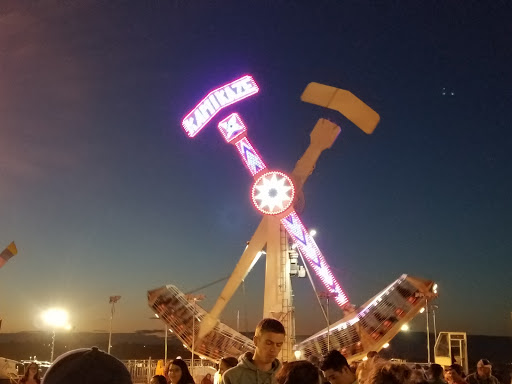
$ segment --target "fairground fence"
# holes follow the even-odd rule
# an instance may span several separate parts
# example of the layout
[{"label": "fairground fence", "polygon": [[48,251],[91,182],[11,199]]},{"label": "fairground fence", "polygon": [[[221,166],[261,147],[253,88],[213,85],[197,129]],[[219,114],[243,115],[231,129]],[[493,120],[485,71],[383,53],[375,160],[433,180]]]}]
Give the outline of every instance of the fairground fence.
[{"label": "fairground fence", "polygon": [[[130,373],[132,380],[134,384],[143,384],[149,383],[151,378],[155,375],[156,370],[159,359],[154,359],[150,358],[146,360],[123,360],[123,362],[127,368]],[[208,360],[194,359],[194,371],[202,371],[204,368],[209,367],[212,369],[216,369],[216,364]],[[191,361],[190,359],[183,359],[190,368]]]}]

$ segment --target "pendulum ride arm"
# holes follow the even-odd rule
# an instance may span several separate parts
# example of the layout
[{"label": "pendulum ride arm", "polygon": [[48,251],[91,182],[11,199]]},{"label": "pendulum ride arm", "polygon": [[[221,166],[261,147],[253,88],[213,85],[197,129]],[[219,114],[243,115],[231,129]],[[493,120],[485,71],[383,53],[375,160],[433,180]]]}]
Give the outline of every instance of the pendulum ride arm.
[{"label": "pendulum ride arm", "polygon": [[266,243],[266,222],[265,217],[260,223],[248,244],[229,279],[223,289],[214,306],[210,312],[206,315],[201,323],[198,338],[201,339],[209,333],[214,328],[221,313],[244,279],[260,255]]},{"label": "pendulum ride arm", "polygon": [[[264,213],[272,215],[281,213],[280,218],[281,223],[306,258],[321,280],[327,290],[332,293],[338,305],[345,309],[352,308],[347,297],[334,277],[320,250],[300,219],[299,215],[291,208],[284,208],[280,211],[270,212],[257,204],[253,194],[253,200],[257,209]],[[247,128],[238,114],[234,113],[219,123],[218,128],[227,142],[236,146],[245,165],[256,181],[255,186],[268,174],[272,174],[270,183],[276,178],[276,174],[285,175],[279,172],[275,173],[267,173],[263,161],[251,144],[247,136]],[[321,135],[314,134],[312,138],[310,154],[309,158],[316,159],[322,151],[318,148],[329,144],[329,140],[319,140]],[[310,173],[308,170],[315,165],[310,161],[309,166],[304,166],[305,172],[297,172],[299,176]],[[308,164],[306,158],[301,164]],[[337,135],[332,135],[332,142]],[[294,187],[287,187],[294,192]],[[287,206],[291,206],[291,200]],[[336,133],[336,129],[331,128]]]},{"label": "pendulum ride arm", "polygon": [[371,108],[365,103],[349,91],[318,83],[313,82],[308,84],[301,97],[302,101],[338,111],[363,131],[367,134],[372,134],[380,120],[380,116]]},{"label": "pendulum ride arm", "polygon": [[[296,184],[295,189],[291,179],[279,172],[265,172],[266,166],[252,146],[247,138],[245,125],[237,114],[233,114],[220,122],[218,127],[227,142],[236,146],[246,166],[256,181],[253,187],[253,201],[257,209],[266,214],[279,214],[280,221],[308,261],[330,293],[334,294],[335,300],[343,309],[351,312],[353,308],[330,270],[321,252],[301,221],[299,215],[290,207],[296,190],[300,192],[306,180],[313,170],[320,153],[331,146],[339,133],[340,128],[321,119],[315,127],[315,131],[318,125],[324,125],[324,134],[311,133],[311,145],[297,164],[292,174]],[[369,134],[373,132],[381,117],[350,92],[316,83],[310,83],[300,98],[304,101],[337,110],[365,132]],[[209,95],[184,119],[183,126],[191,138],[195,136],[207,123],[220,108],[228,96],[229,104],[257,92],[258,88],[250,76],[246,76]],[[213,328],[220,313],[252,266],[266,242],[266,223],[269,219],[264,216],[217,302],[209,315],[202,322],[198,337],[202,338]],[[292,194],[291,201],[282,200],[279,206],[287,205],[284,209],[270,213],[266,210],[261,197],[262,191],[268,183],[281,186],[287,183],[283,191]],[[270,197],[274,192],[267,189]],[[274,210],[276,206],[268,209]]]},{"label": "pendulum ride arm", "polygon": [[291,174],[293,178],[296,191],[301,190],[307,179],[312,173],[316,165],[318,158],[325,149],[329,149],[335,141],[341,130],[337,125],[325,119],[319,119],[310,135],[310,144],[301,158],[297,162],[294,169]]},{"label": "pendulum ride arm", "polygon": [[[335,295],[335,301],[344,309],[351,308],[348,299],[333,275],[320,250],[308,232],[295,211],[290,210],[281,222],[328,290]],[[263,161],[246,136],[246,127],[238,114],[234,113],[220,122],[218,127],[226,141],[236,146],[242,159],[252,176],[257,179],[265,172],[266,167]],[[325,140],[319,132],[320,128],[315,127],[310,146],[296,167],[295,176],[299,181],[301,187],[314,167],[319,155],[324,149],[329,148],[339,132],[339,127],[322,120],[317,126],[328,130],[331,134]],[[247,270],[242,270],[241,263],[248,267],[247,262],[242,263],[243,255],[232,276],[226,285],[220,297],[210,313],[208,322],[202,322],[198,338],[206,335],[215,324],[218,316],[241,282]],[[266,215],[259,226],[264,224]],[[237,269],[241,270],[236,273]]]},{"label": "pendulum ride arm", "polygon": [[[212,309],[201,324],[198,337],[202,338],[214,327],[221,313],[243,280],[258,256],[258,252],[264,247],[266,240],[265,236],[262,243],[260,235],[264,233],[267,226],[268,216],[264,215],[257,229],[224,288]],[[322,151],[331,147],[340,132],[340,127],[324,119],[320,119],[311,133],[311,141],[309,146],[297,163],[292,173],[296,186],[296,190],[301,189],[309,176],[313,171],[316,163]],[[247,168],[253,176],[260,173],[267,168],[246,137],[246,127],[238,115],[232,115],[219,124],[219,129],[226,140],[235,145]],[[255,246],[250,251],[249,246]]]}]

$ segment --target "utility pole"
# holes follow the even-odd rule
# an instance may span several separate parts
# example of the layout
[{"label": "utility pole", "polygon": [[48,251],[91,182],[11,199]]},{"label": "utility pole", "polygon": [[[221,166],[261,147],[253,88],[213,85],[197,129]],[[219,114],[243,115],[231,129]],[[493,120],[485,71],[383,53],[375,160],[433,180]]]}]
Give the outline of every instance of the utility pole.
[{"label": "utility pole", "polygon": [[191,358],[190,372],[193,377],[194,371],[194,361],[195,347],[196,331],[195,327],[196,315],[196,305],[197,301],[201,301],[204,300],[205,296],[201,295],[187,294],[186,297],[189,302],[193,302],[193,307],[192,330],[193,330],[192,335]]},{"label": "utility pole", "polygon": [[[160,319],[163,321],[165,329],[164,328],[165,333],[164,346],[164,366],[166,366],[167,362],[168,342],[168,326],[164,318]],[[159,320],[160,318],[160,316],[159,315],[155,313],[155,317],[151,317],[148,319],[153,320]]]},{"label": "utility pole", "polygon": [[110,296],[109,299],[109,304],[111,304],[111,314],[110,321],[109,334],[108,349],[107,353],[110,354],[111,348],[112,326],[113,318],[115,310],[115,305],[121,298],[121,296]]},{"label": "utility pole", "polygon": [[329,302],[330,298],[334,298],[338,295],[336,294],[338,293],[328,292],[323,291],[325,292],[320,292],[318,293],[318,297],[326,300],[326,310],[327,330],[327,345],[328,353],[330,350],[330,327],[329,306]]},{"label": "utility pole", "polygon": [[427,344],[428,364],[432,363],[431,362],[430,343],[430,339],[429,320],[429,307],[428,298],[425,298],[426,321]]}]

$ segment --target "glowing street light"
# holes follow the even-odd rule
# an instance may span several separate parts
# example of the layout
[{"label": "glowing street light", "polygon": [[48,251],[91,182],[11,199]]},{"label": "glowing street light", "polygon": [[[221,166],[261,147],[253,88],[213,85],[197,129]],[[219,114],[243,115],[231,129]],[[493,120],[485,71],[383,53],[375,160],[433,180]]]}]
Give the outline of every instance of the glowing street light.
[{"label": "glowing street light", "polygon": [[381,347],[385,349],[389,347],[391,345],[388,343],[386,343]]},{"label": "glowing street light", "polygon": [[71,326],[69,323],[69,317],[68,312],[62,309],[55,308],[51,308],[43,312],[42,315],[43,322],[52,329],[52,338],[51,351],[50,362],[53,362],[54,353],[55,345],[56,329],[63,329],[70,330]]},{"label": "glowing street light", "polygon": [[65,310],[56,308],[52,308],[47,310],[43,312],[42,317],[45,324],[55,328],[64,328],[68,323],[68,314]]},{"label": "glowing street light", "polygon": [[424,313],[425,311],[425,307],[422,307],[420,310],[420,314]]},{"label": "glowing street light", "polygon": [[401,331],[407,332],[410,329],[408,324],[403,324],[401,327]]}]

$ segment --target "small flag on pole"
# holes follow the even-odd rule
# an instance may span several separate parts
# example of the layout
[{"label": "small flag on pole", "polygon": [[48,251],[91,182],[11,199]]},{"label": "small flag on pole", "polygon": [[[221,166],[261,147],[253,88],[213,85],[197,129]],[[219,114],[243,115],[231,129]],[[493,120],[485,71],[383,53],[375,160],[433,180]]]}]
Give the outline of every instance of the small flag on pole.
[{"label": "small flag on pole", "polygon": [[4,267],[3,266],[9,259],[17,254],[17,249],[15,244],[13,240],[0,254],[0,268]]}]

